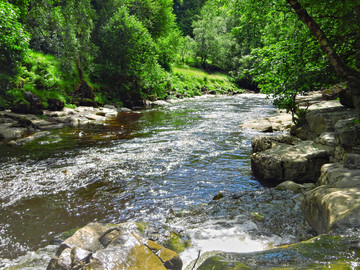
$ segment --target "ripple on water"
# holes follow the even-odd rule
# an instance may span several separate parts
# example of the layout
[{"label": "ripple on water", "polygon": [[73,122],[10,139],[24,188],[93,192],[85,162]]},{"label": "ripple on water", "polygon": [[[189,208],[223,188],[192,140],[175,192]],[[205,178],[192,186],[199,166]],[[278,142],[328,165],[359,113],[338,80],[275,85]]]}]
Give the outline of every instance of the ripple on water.
[{"label": "ripple on water", "polygon": [[[261,117],[272,114],[274,110],[268,101],[261,95],[243,95],[230,97],[220,97],[179,102],[170,106],[126,114],[120,114],[117,121],[106,127],[86,127],[82,129],[68,129],[55,131],[50,137],[42,138],[18,149],[17,153],[4,149],[1,154],[0,189],[1,214],[0,225],[7,226],[4,232],[0,231],[0,238],[4,245],[22,247],[11,253],[0,251],[0,257],[19,256],[26,249],[33,250],[45,245],[58,233],[84,225],[91,221],[112,222],[122,222],[128,220],[150,219],[165,222],[170,209],[185,209],[191,206],[209,202],[213,196],[221,190],[260,190],[261,186],[251,174],[249,158],[251,151],[251,138],[259,133],[238,129],[241,123],[255,117]],[[241,237],[241,228],[237,231]]]}]

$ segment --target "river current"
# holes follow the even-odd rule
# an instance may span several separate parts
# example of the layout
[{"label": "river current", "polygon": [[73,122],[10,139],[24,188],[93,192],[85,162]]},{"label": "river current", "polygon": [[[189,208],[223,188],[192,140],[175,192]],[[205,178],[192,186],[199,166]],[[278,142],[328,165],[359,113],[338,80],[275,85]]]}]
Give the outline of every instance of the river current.
[{"label": "river current", "polygon": [[[251,139],[259,133],[241,129],[240,124],[249,120],[273,114],[275,110],[266,96],[255,94],[244,94],[234,96],[202,97],[174,103],[167,106],[128,113],[120,113],[118,117],[104,126],[62,129],[54,131],[49,135],[19,148],[0,147],[0,259],[0,264],[47,245],[62,232],[85,225],[90,222],[120,223],[126,221],[148,220],[165,224],[170,213],[185,211],[208,204],[218,192],[239,192],[257,194],[265,189],[252,175],[250,167]],[[264,249],[271,241],[271,234],[267,239],[248,236],[246,232],[252,230],[253,223],[236,221],[235,214],[223,215],[219,220],[214,213],[207,215],[204,209],[202,218],[190,220],[178,218],[172,225],[187,231],[193,239],[193,247],[181,255],[187,262],[197,256],[196,250],[210,250],[214,247],[227,251],[251,251]],[[242,203],[243,208],[252,207],[250,200],[247,207],[245,199]]]}]

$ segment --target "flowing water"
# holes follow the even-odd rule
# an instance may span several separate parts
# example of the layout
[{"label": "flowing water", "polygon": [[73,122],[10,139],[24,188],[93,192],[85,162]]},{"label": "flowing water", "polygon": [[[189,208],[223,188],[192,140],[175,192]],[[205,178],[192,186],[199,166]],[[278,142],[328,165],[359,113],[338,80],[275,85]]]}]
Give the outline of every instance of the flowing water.
[{"label": "flowing water", "polygon": [[[265,233],[258,237],[249,233],[257,227],[250,219],[232,212],[236,207],[227,210],[225,215],[216,203],[209,203],[219,191],[236,192],[253,196],[238,203],[245,209],[253,207],[254,197],[265,190],[251,174],[250,165],[251,139],[259,133],[240,129],[240,124],[251,119],[272,114],[275,110],[264,96],[252,94],[243,95],[201,98],[179,102],[166,106],[136,112],[119,114],[118,118],[105,126],[57,130],[50,135],[20,148],[8,148],[2,146],[0,154],[0,258],[11,259],[45,246],[60,233],[94,221],[110,223],[118,223],[130,220],[149,220],[164,224],[169,222],[168,217],[175,212],[194,213],[194,208],[199,207],[198,215],[171,220],[173,225],[185,230],[193,239],[193,247],[182,255],[186,262],[197,256],[195,249],[210,250],[214,248],[231,251],[250,251],[264,249],[269,243],[277,241],[273,234]],[[255,217],[260,214],[249,210],[248,215]]]}]

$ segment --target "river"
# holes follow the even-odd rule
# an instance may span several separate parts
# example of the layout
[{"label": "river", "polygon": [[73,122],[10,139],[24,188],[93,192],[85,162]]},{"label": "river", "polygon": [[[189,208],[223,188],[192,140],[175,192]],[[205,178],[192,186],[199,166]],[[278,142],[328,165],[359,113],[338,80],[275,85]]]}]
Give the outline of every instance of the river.
[{"label": "river", "polygon": [[[204,97],[175,103],[168,106],[121,114],[107,125],[56,130],[50,135],[18,148],[0,147],[0,201],[1,205],[0,228],[0,256],[4,262],[18,257],[28,252],[48,245],[59,233],[94,222],[117,223],[132,220],[149,220],[165,224],[170,214],[208,205],[219,191],[228,192],[259,193],[266,189],[252,176],[250,167],[251,139],[259,133],[240,129],[239,125],[247,120],[272,114],[276,111],[264,95],[245,94],[232,96]],[[210,249],[215,245],[218,249],[237,251],[242,248],[246,251],[261,250],[274,239],[272,235],[255,237],[247,234],[253,224],[235,221],[234,215],[223,215],[219,223],[214,212],[199,220],[176,219],[172,224],[186,230],[193,238],[193,247],[182,255],[185,261],[193,259],[196,249]]]}]

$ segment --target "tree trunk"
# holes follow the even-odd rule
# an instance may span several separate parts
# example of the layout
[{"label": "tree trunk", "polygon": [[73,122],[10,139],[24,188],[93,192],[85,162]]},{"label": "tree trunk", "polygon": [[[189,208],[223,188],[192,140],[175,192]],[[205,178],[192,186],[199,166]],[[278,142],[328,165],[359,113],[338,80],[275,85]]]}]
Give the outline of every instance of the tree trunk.
[{"label": "tree trunk", "polygon": [[[321,28],[307,12],[301,5],[298,0],[286,0],[287,3],[292,7],[299,18],[309,29],[312,33],[317,39],[321,47],[327,56],[331,64],[339,76],[348,81],[348,85],[346,89],[340,94],[340,100],[341,104],[347,107],[354,107],[360,112],[360,72],[354,69],[349,68],[340,58],[335,51],[332,45]],[[357,13],[360,10],[356,10]]]},{"label": "tree trunk", "polygon": [[320,27],[314,20],[301,5],[298,0],[286,0],[289,5],[293,8],[301,21],[309,28],[312,33],[317,39],[321,47],[326,54],[336,72],[343,78],[347,79],[353,73],[352,70],[347,67],[340,58],[335,51],[332,45]]},{"label": "tree trunk", "polygon": [[[81,58],[77,57],[76,62],[76,66],[79,78],[79,83],[77,87],[76,88],[76,93],[75,91],[76,96],[80,98],[93,100],[95,96],[92,88],[88,83],[85,78],[82,68],[80,59]],[[79,105],[88,105],[94,101],[85,100],[87,101],[82,101],[85,103]]]},{"label": "tree trunk", "polygon": [[[360,35],[358,32],[358,36],[356,42],[356,68],[359,69],[360,69]],[[360,25],[360,5],[356,6],[355,5],[354,9],[356,13],[356,16],[358,25]]]}]

